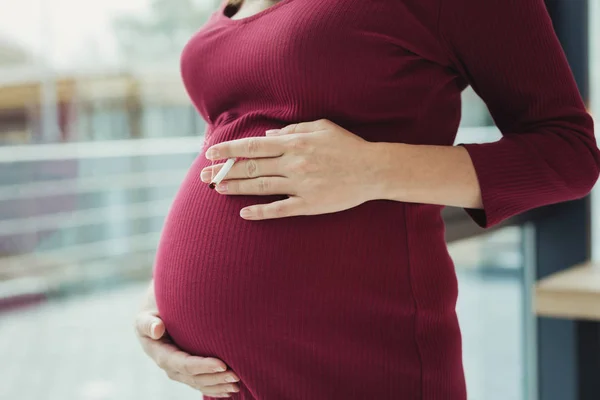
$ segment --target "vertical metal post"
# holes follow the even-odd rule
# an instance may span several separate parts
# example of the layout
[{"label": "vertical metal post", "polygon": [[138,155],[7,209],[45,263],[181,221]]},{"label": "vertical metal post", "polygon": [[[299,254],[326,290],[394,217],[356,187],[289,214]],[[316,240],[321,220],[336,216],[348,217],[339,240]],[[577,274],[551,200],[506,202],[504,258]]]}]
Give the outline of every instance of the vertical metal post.
[{"label": "vertical metal post", "polygon": [[58,114],[56,84],[56,77],[52,65],[53,34],[52,15],[49,8],[52,6],[52,2],[45,0],[39,0],[40,13],[44,17],[40,26],[41,61],[40,70],[40,136],[40,141],[45,142],[56,142],[60,140],[60,130],[58,122]]}]

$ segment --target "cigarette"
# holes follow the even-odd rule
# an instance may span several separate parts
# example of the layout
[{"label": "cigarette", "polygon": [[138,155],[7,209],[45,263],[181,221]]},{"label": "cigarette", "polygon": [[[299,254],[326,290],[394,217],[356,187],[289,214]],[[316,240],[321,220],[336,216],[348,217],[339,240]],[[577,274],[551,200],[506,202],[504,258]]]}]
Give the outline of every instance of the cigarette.
[{"label": "cigarette", "polygon": [[212,190],[213,189],[224,179],[227,174],[231,169],[235,162],[235,158],[229,158],[217,174],[212,180],[209,186]]}]

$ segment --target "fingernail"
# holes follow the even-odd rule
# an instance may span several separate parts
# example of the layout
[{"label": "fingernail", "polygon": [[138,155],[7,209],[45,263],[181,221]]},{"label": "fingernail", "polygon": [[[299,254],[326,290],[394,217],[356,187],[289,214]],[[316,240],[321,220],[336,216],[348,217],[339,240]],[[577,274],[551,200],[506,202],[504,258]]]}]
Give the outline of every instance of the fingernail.
[{"label": "fingernail", "polygon": [[228,188],[228,184],[225,182],[221,182],[216,186],[216,190],[221,193],[226,193]]},{"label": "fingernail", "polygon": [[201,180],[204,182],[208,182],[211,180],[212,176],[212,172],[209,170],[203,170],[201,173]]},{"label": "fingernail", "polygon": [[265,133],[267,135],[273,135],[279,133],[281,129],[269,129],[271,130],[266,130]]},{"label": "fingernail", "polygon": [[237,382],[240,380],[237,377],[233,376],[228,376],[226,377],[225,378],[225,382],[231,382],[229,383]]},{"label": "fingernail", "polygon": [[211,148],[207,150],[206,154],[206,158],[212,160],[217,159],[219,156],[219,154],[217,150],[213,148]]},{"label": "fingernail", "polygon": [[151,325],[150,331],[152,336],[155,337],[157,335],[156,330],[158,327],[159,323],[157,322],[153,322]]},{"label": "fingernail", "polygon": [[213,369],[213,372],[222,372],[226,371],[226,369],[222,367],[217,367]]},{"label": "fingernail", "polygon": [[249,210],[245,208],[240,211],[240,216],[243,218],[249,218],[253,216],[253,213],[250,208]]},{"label": "fingernail", "polygon": [[233,386],[230,388],[230,392],[239,392],[239,388],[237,386]]}]

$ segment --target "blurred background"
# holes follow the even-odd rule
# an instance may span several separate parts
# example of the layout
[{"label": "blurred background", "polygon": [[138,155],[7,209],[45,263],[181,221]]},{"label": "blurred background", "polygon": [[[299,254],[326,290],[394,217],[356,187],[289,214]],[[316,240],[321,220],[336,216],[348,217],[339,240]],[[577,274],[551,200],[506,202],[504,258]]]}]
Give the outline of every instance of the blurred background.
[{"label": "blurred background", "polygon": [[[218,0],[0,0],[0,356],[0,400],[69,400],[200,399],[200,394],[170,380],[144,356],[133,334],[133,318],[149,280],[155,250],[165,214],[188,167],[201,148],[204,123],[189,102],[179,77],[179,54],[187,40],[217,6]],[[459,317],[462,327],[469,400],[543,400],[552,398],[539,394],[539,336],[530,300],[536,276],[536,222],[523,220],[486,233],[478,229],[461,212],[447,213],[450,246],[460,281]],[[458,141],[492,141],[500,137],[482,101],[468,89],[464,94],[463,119]],[[569,44],[585,54],[586,96],[593,111],[600,94],[600,30],[597,23],[575,22],[586,27],[586,40]],[[590,0],[585,14],[589,21],[600,21],[600,1]],[[565,12],[572,6],[586,1],[565,1]]]}]

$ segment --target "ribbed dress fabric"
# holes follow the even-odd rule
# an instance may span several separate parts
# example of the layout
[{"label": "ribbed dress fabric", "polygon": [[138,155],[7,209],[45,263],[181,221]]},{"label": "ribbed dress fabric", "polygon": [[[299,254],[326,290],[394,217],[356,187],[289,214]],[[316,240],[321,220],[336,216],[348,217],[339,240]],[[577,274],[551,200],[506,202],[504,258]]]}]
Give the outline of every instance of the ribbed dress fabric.
[{"label": "ribbed dress fabric", "polygon": [[455,270],[445,242],[441,206],[376,200],[339,213],[247,222],[238,215],[243,206],[274,201],[286,196],[230,196],[219,194],[200,181],[199,172],[211,163],[203,156],[209,145],[239,138],[264,135],[265,130],[325,117],[369,141],[453,146],[461,115],[461,92],[470,84],[486,103],[503,136],[497,143],[463,144],[472,158],[482,193],[484,210],[466,210],[480,226],[489,227],[532,208],[582,197],[589,192],[598,177],[600,159],[593,132],[593,122],[582,101],[542,0],[283,0],[262,12],[242,19],[233,19],[224,1],[186,45],[181,58],[182,77],[190,98],[208,126],[205,142],[183,182],[166,219],[154,266],[155,293],[160,314],[174,343],[193,355],[218,357],[239,375],[241,391],[231,397],[240,400],[324,400],[339,399],[466,400],[460,332],[455,309],[458,292]]}]

